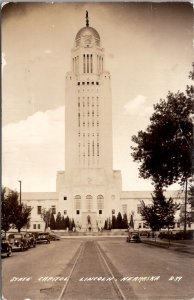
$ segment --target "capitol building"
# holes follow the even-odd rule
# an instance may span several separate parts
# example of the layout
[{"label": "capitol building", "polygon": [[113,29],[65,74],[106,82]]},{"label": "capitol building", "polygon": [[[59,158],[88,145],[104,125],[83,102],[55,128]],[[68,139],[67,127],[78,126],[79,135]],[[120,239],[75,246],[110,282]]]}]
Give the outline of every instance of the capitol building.
[{"label": "capitol building", "polygon": [[[55,216],[59,211],[63,215],[73,219],[77,228],[81,228],[81,231],[87,231],[90,225],[92,231],[97,231],[99,227],[103,228],[106,219],[121,212],[122,215],[126,213],[129,220],[131,214],[133,214],[135,228],[145,228],[145,223],[141,220],[140,209],[141,205],[139,200],[143,200],[146,204],[151,202],[151,192],[139,191],[122,191],[122,176],[120,170],[113,170],[113,145],[112,122],[111,76],[111,74],[107,71],[105,62],[106,58],[105,51],[102,44],[99,33],[94,28],[89,25],[88,15],[86,15],[86,26],[80,29],[75,36],[75,41],[71,53],[71,64],[70,71],[66,74],[65,83],[65,147],[64,151],[65,159],[65,170],[61,170],[57,172],[56,183],[56,192],[40,192],[22,193],[22,202],[33,208],[31,212],[31,219],[30,230],[44,230],[44,223],[41,217],[41,209],[51,209]],[[178,196],[176,192],[172,193],[168,192],[168,196],[172,196],[176,201]]]}]

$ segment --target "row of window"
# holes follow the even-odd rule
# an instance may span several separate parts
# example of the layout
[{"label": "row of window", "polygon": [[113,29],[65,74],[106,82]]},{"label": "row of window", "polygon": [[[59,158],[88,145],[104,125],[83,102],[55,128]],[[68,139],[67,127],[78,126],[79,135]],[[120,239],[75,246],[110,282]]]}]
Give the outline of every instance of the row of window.
[{"label": "row of window", "polygon": [[80,85],[86,85],[84,84],[88,85],[92,84],[90,85],[96,85],[94,84],[99,85],[99,82],[98,81],[94,82],[93,81],[91,82],[87,81],[87,82],[82,81],[84,82],[77,82],[78,87]]},{"label": "row of window", "polygon": [[[40,215],[41,215],[42,211],[42,206],[37,206],[37,214]],[[57,206],[53,205],[51,207],[51,213],[56,214],[56,207]]]},{"label": "row of window", "polygon": [[40,224],[33,224],[33,229],[40,229],[40,227],[41,229]]},{"label": "row of window", "polygon": [[[76,214],[79,215],[80,214],[80,210],[78,210],[80,209],[76,210]],[[102,210],[100,210],[102,209],[98,210],[98,214],[101,215],[102,214]]]}]

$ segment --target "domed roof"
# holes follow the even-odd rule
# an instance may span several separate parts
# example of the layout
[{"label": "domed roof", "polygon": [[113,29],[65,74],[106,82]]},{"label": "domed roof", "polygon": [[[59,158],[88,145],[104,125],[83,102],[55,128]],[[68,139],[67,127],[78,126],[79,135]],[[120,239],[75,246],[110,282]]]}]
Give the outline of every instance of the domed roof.
[{"label": "domed roof", "polygon": [[88,36],[92,35],[95,39],[97,45],[99,45],[100,39],[99,33],[92,27],[88,26],[81,28],[76,35],[75,40],[77,45],[79,45],[79,40],[80,40],[82,36]]}]

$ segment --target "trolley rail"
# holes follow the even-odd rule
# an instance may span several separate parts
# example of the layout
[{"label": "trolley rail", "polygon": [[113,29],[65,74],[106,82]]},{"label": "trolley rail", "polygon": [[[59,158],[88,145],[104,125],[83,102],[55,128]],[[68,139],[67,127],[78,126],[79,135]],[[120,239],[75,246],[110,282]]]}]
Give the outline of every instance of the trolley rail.
[{"label": "trolley rail", "polygon": [[[69,273],[68,279],[65,283],[57,300],[67,299],[68,300],[73,296],[69,296],[70,290],[74,291],[74,295],[74,299],[81,299],[82,293],[86,292],[85,291],[85,287],[91,286],[90,293],[93,293],[88,297],[92,298],[96,291],[101,294],[93,298],[96,299],[102,297],[102,293],[106,291],[107,294],[110,289],[110,299],[127,300],[118,281],[117,280],[114,275],[114,271],[112,270],[110,265],[98,243],[98,242],[94,241],[90,241],[80,245],[80,247],[76,256],[72,267]],[[78,278],[78,274],[82,274],[82,278],[88,278],[87,266],[84,270],[84,268],[88,253],[90,254],[91,249],[94,253],[94,258],[95,259],[91,260],[92,255],[89,255],[88,265],[91,273],[91,268],[90,264],[96,262],[96,266],[93,270],[98,274],[103,274],[104,277],[108,278],[112,278],[112,280],[108,280],[107,282],[103,282],[99,284],[99,282],[79,282]],[[103,291],[101,291],[100,288],[100,284]],[[98,276],[91,278],[98,278]],[[88,298],[86,296],[84,299]],[[99,269],[96,271],[96,268]]]}]

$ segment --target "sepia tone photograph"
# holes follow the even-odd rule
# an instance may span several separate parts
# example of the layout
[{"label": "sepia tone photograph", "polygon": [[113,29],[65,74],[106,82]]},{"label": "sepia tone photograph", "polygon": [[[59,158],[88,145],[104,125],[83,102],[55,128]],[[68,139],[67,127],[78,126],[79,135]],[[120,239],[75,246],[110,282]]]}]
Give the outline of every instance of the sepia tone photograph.
[{"label": "sepia tone photograph", "polygon": [[2,175],[1,202],[1,269],[2,285],[1,298],[5,300],[121,300],[145,300],[194,299],[194,188],[193,149],[194,99],[193,4],[186,2],[76,2],[11,2],[2,4]]}]

